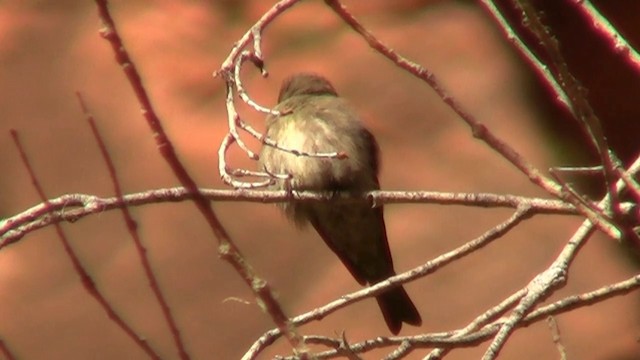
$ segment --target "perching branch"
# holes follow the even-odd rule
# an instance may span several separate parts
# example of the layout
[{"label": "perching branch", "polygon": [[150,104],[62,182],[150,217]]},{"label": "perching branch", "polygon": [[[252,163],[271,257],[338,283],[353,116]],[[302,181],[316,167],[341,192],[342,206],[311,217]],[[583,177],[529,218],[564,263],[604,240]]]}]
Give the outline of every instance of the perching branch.
[{"label": "perching branch", "polygon": [[[384,44],[359,22],[339,0],[324,0],[329,8],[376,51],[432,88],[440,97],[469,127],[473,136],[481,140],[516,168],[534,184],[549,193],[553,199],[486,193],[452,193],[421,191],[374,191],[358,197],[344,194],[255,190],[270,185],[277,179],[291,179],[290,174],[275,174],[228,166],[226,153],[236,144],[249,159],[257,160],[259,155],[244,142],[245,133],[261,142],[262,146],[271,146],[298,156],[340,159],[346,155],[341,153],[307,153],[291,148],[284,148],[243,120],[235,107],[238,99],[248,104],[250,108],[267,116],[277,116],[281,113],[256,102],[245,89],[240,75],[243,66],[250,62],[266,77],[265,60],[262,51],[262,35],[265,29],[300,0],[281,0],[261,16],[235,44],[215,75],[224,81],[227,93],[225,100],[228,131],[218,149],[220,177],[235,190],[205,189],[199,188],[180,160],[154,109],[140,77],[118,33],[105,0],[96,0],[104,28],[100,31],[113,48],[117,62],[122,68],[133,89],[160,153],[182,186],[124,194],[107,149],[87,111],[87,116],[109,172],[115,195],[111,198],[85,194],[68,194],[47,200],[15,133],[14,138],[42,202],[0,222],[0,249],[18,241],[31,232],[53,225],[86,291],[97,300],[111,319],[151,358],[159,358],[158,353],[120,317],[99,291],[66,238],[59,225],[118,208],[139,255],[139,259],[173,337],[174,344],[182,360],[189,358],[188,347],[161,291],[132,216],[129,212],[130,207],[171,202],[192,201],[217,239],[219,255],[231,264],[273,322],[274,328],[261,335],[246,352],[242,359],[255,359],[277,339],[286,338],[293,354],[280,359],[325,359],[343,357],[355,360],[371,349],[389,348],[385,359],[403,359],[421,349],[432,349],[425,359],[441,359],[457,348],[475,346],[490,342],[483,359],[495,359],[515,331],[546,318],[623,295],[640,288],[640,275],[584,294],[572,295],[545,306],[540,304],[566,284],[568,272],[589,237],[598,229],[616,240],[635,234],[623,220],[638,217],[640,157],[626,170],[608,145],[598,118],[590,106],[584,90],[572,74],[562,56],[560,45],[542,22],[535,9],[525,0],[511,0],[528,21],[527,27],[550,55],[551,64],[544,64],[514,30],[492,1],[481,0],[506,36],[551,88],[559,102],[577,118],[600,156],[599,172],[606,175],[608,195],[598,203],[573,190],[569,185],[544,174],[506,141],[495,134],[451,96],[430,70],[405,58]],[[346,295],[298,316],[287,315],[268,283],[254,271],[235,244],[211,207],[211,201],[274,203],[289,201],[367,202],[374,206],[397,203],[430,204],[515,209],[510,217],[478,237],[423,264],[374,285]],[[323,319],[346,307],[375,296],[393,287],[421,279],[462,258],[475,253],[503,236],[531,217],[539,214],[582,216],[584,221],[549,266],[497,304],[481,312],[460,329],[412,336],[378,337],[352,343],[344,332],[334,338],[324,335],[308,335],[300,332],[305,324]],[[589,1],[575,1],[577,10],[589,17],[599,31],[610,40],[614,49],[632,62],[636,71],[640,70],[640,56]],[[13,359],[4,335],[0,343],[0,353]],[[621,203],[617,196],[625,188],[635,202]],[[306,347],[312,343],[327,348],[313,353]]]},{"label": "perching branch", "polygon": [[[332,194],[308,192],[267,191],[249,190],[199,189],[200,194],[210,201],[223,202],[243,202],[276,203],[294,200],[307,201],[341,201],[350,202],[367,201],[373,204],[429,204],[465,206],[487,208],[517,208],[523,206],[529,207],[532,213],[539,214],[578,215],[574,207],[559,200],[526,197],[506,194],[480,193],[455,193],[420,191],[373,191],[358,197],[346,194]],[[49,225],[61,222],[75,222],[87,216],[125,207],[131,207],[172,202],[191,201],[194,195],[184,187],[151,190],[123,195],[121,199],[114,197],[105,198],[86,194],[68,194],[48,200],[48,207],[43,202],[0,222],[0,249],[21,239],[24,235]],[[630,211],[633,204],[627,204],[623,207]]]}]

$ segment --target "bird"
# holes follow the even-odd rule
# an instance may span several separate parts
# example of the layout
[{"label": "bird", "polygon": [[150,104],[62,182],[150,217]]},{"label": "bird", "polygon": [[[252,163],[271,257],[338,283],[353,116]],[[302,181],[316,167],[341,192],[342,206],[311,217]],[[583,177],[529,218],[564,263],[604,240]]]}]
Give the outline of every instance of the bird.
[{"label": "bird", "polygon": [[[258,167],[269,174],[288,174],[289,179],[275,178],[270,189],[296,191],[315,191],[327,194],[345,192],[354,196],[380,189],[378,178],[380,168],[378,144],[370,131],[366,129],[355,111],[347,101],[338,95],[333,85],[323,76],[312,73],[298,73],[284,80],[278,96],[278,103],[266,119],[266,137],[274,141],[280,148],[264,144],[259,155]],[[331,201],[325,202],[292,200],[278,204],[286,216],[301,227],[310,224],[329,247],[338,257],[357,282],[362,285],[372,285],[396,275],[388,242],[382,206],[373,206],[367,202],[347,202]],[[421,316],[403,286],[397,286],[377,295],[376,299],[388,328],[396,336],[404,323],[416,326],[422,325]],[[318,157],[312,155],[333,152],[342,155],[333,157]],[[282,149],[295,149],[294,153]]]}]

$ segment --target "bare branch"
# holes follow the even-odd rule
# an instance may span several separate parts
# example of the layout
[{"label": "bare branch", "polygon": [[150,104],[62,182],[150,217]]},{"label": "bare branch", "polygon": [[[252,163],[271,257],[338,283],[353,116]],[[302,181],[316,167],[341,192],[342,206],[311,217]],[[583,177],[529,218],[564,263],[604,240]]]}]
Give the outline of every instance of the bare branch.
[{"label": "bare branch", "polygon": [[[181,359],[185,360],[191,358],[188,354],[182,337],[172,313],[153,271],[148,257],[146,248],[140,237],[137,224],[126,205],[120,207],[124,222],[132,239],[150,287],[162,311]],[[95,123],[93,116],[89,111],[80,93],[77,93],[78,100],[85,115],[106,165],[114,188],[114,192],[119,203],[123,203],[122,199],[123,194],[114,164],[100,133]]]},{"label": "bare branch", "polygon": [[240,55],[235,65],[234,70],[234,80],[237,92],[241,99],[250,106],[259,112],[275,116],[281,115],[280,111],[273,110],[260,105],[250,98],[245,90],[240,77],[240,71],[242,66],[244,62],[248,60],[252,61],[257,67],[261,67],[263,65],[262,60],[256,53],[244,50]]},{"label": "bare branch", "polygon": [[[509,316],[501,327],[496,336],[483,356],[483,360],[491,360],[496,358],[507,340],[520,322],[524,319],[526,314],[539,302],[551,295],[553,291],[564,286],[567,280],[567,275],[569,267],[586,241],[594,231],[594,224],[588,220],[585,220],[571,238],[553,263],[544,271],[539,274],[525,287],[526,293],[520,302]],[[633,174],[640,170],[640,158],[629,168],[628,172]],[[607,208],[607,203],[611,201],[608,194],[599,204],[599,208]],[[615,184],[617,193],[625,188],[625,184],[621,179]]]},{"label": "bare branch", "polygon": [[[250,159],[257,160],[259,156],[247,147],[237,129],[241,128],[264,144],[298,156],[339,159],[345,159],[348,155],[341,151],[325,153],[313,153],[282,147],[275,142],[246,123],[239,116],[234,103],[234,89],[243,101],[257,111],[274,116],[286,115],[284,111],[277,111],[258,104],[250,98],[243,86],[240,76],[242,65],[248,60],[261,70],[263,76],[267,76],[261,50],[261,35],[264,30],[273,20],[300,0],[282,0],[275,5],[262,16],[244,35],[233,47],[228,57],[214,74],[214,76],[223,78],[226,84],[227,94],[226,103],[228,118],[229,133],[221,145],[219,151],[219,170],[222,180],[235,188],[258,188],[268,186],[277,178],[288,178],[289,174],[271,174],[267,172],[253,172],[252,176],[270,178],[264,181],[241,181],[234,179],[234,171],[226,165],[225,153],[235,141]],[[244,50],[249,44],[252,39],[253,50]]]},{"label": "bare branch", "polygon": [[556,100],[567,109],[571,114],[575,113],[569,101],[567,95],[555,79],[548,66],[543,63],[538,58],[524,43],[503,15],[495,4],[495,0],[480,0],[480,2],[495,20],[505,35],[508,41],[513,44],[516,49],[521,52],[524,57],[538,74],[544,79],[546,83],[551,89],[555,95]]},{"label": "bare branch", "polygon": [[601,214],[593,211],[572,197],[564,193],[562,187],[544,175],[512,147],[492,133],[488,128],[463,108],[461,104],[452,97],[448,93],[436,78],[434,74],[425,68],[404,58],[385,45],[376,38],[358,22],[338,0],[324,0],[328,5],[354,30],[363,37],[372,48],[386,57],[398,66],[427,83],[453,111],[457,113],[460,117],[470,128],[474,137],[482,140],[492,149],[497,152],[528,177],[530,181],[554,196],[569,201],[585,216],[595,223],[599,229],[614,239],[620,239],[622,235],[620,230],[605,217]]},{"label": "bare branch", "polygon": [[[613,161],[610,155],[610,150],[600,121],[590,104],[588,100],[586,90],[571,73],[560,49],[560,44],[550,31],[542,22],[536,10],[528,0],[511,0],[514,7],[522,12],[526,25],[536,37],[549,55],[555,71],[555,76],[563,90],[568,96],[574,115],[599,155],[603,166],[607,191],[612,200],[609,204],[613,210],[613,215],[620,220],[622,212],[618,210],[619,201],[614,185],[617,178],[615,175]],[[575,196],[570,196],[568,200],[575,199]],[[571,202],[577,206],[577,202]]]},{"label": "bare branch", "polygon": [[565,347],[562,343],[560,335],[560,331],[556,320],[554,316],[549,316],[547,320],[550,330],[552,334],[552,339],[557,348],[560,355],[560,360],[567,360],[567,356]]},{"label": "bare branch", "polygon": [[[548,296],[556,289],[564,285],[568,268],[589,236],[594,231],[594,226],[589,220],[585,220],[578,230],[563,249],[551,266],[539,274],[526,286],[483,314],[479,316],[463,329],[445,333],[421,335],[413,337],[381,337],[350,346],[353,351],[362,352],[375,348],[389,346],[394,344],[409,348],[439,346],[426,357],[432,359],[439,359],[453,348],[463,346],[472,346],[493,337],[493,341],[485,354],[484,359],[493,359],[498,355],[505,342],[516,329],[540,320],[545,316],[558,314],[582,306],[605,300],[609,297],[623,295],[640,287],[640,275],[626,281],[585,294],[566,298],[543,308],[545,312],[530,311],[535,305]],[[430,273],[452,261],[477,250],[508,231],[530,215],[528,207],[521,207],[509,220],[490,230],[482,236],[421,266],[401,274],[368,288],[344,296],[340,299],[293,319],[294,323],[301,325],[316,318],[323,318],[329,313],[354,302],[370,296],[374,296],[392,284],[408,282]],[[244,356],[243,360],[255,359],[262,350],[278,338],[281,334],[278,329],[273,329],[258,339]],[[478,329],[486,323],[511,307],[519,301],[512,313],[504,319],[499,319]],[[336,349],[313,355],[319,359],[337,357]],[[640,170],[640,157],[628,170],[628,174],[634,174]],[[617,191],[622,191],[625,185],[620,179],[617,184]],[[607,196],[601,202],[610,201]]]},{"label": "bare branch", "polygon": [[640,274],[623,281],[605,286],[591,292],[570,296],[531,312],[523,321],[525,326],[529,325],[534,322],[539,321],[551,315],[556,315],[570,311],[578,308],[592,305],[606,300],[613,297],[625,295],[640,288]]},{"label": "bare branch", "polygon": [[261,48],[261,33],[275,18],[292,6],[301,1],[302,0],[282,0],[278,2],[263,15],[242,37],[239,41],[235,43],[229,55],[222,64],[220,69],[213,73],[214,77],[221,76],[226,76],[225,73],[231,73],[235,66],[237,59],[244,48],[252,41],[255,57],[263,62]]},{"label": "bare branch", "polygon": [[[60,224],[54,224],[55,231],[64,249],[72,264],[74,270],[79,277],[84,288],[90,296],[94,298],[103,309],[111,320],[139,347],[152,359],[161,359],[155,350],[140,336],[132,328],[115,310],[97,287],[91,276],[87,271],[70,243]],[[11,135],[15,145],[19,152],[22,161],[29,175],[31,182],[42,201],[48,206],[45,193],[32,167],[24,149],[15,130],[11,130]]]},{"label": "bare branch", "polygon": [[0,354],[1,354],[8,360],[15,360],[16,358],[9,348],[4,342],[1,338],[0,341]]},{"label": "bare branch", "polygon": [[305,353],[304,346],[301,342],[299,335],[290,327],[289,320],[264,279],[259,278],[244,258],[215,214],[208,200],[203,197],[194,181],[180,161],[152,106],[141,79],[118,33],[108,9],[106,0],[96,0],[100,17],[104,25],[101,33],[110,43],[116,55],[116,59],[122,67],[141,106],[143,115],[152,132],[160,152],[180,182],[193,196],[192,200],[208,224],[214,236],[218,239],[220,256],[229,262],[253,292],[259,302],[271,317],[274,322],[285,334],[293,348],[298,350],[301,354]]},{"label": "bare branch", "polygon": [[633,66],[634,70],[640,74],[640,55],[637,50],[634,49],[615,27],[614,25],[609,22],[607,18],[600,13],[598,9],[594,6],[590,0],[574,0],[572,1],[582,13],[583,15],[587,16],[596,30],[597,30],[610,41],[613,51],[622,55]]},{"label": "bare branch", "polygon": [[[597,169],[579,169],[590,174],[605,174],[608,194],[598,203],[577,191],[550,170],[551,176],[544,173],[467,111],[457,99],[453,98],[428,69],[403,57],[381,42],[348,11],[339,0],[325,0],[329,7],[374,49],[398,66],[430,86],[451,109],[469,126],[470,132],[515,167],[535,185],[545,190],[553,199],[484,193],[448,193],[421,191],[376,191],[356,196],[344,193],[275,191],[256,190],[273,184],[276,180],[289,181],[292,175],[270,173],[265,169],[242,169],[229,166],[227,152],[235,145],[253,161],[260,157],[245,141],[246,132],[261,143],[298,156],[343,159],[350,155],[340,151],[328,153],[309,153],[283,147],[244,121],[236,108],[238,98],[254,110],[270,116],[287,116],[289,110],[260,105],[248,93],[241,79],[242,68],[248,61],[267,77],[262,50],[262,33],[270,23],[300,1],[281,0],[265,13],[235,44],[215,75],[225,81],[228,132],[218,148],[220,177],[234,190],[200,189],[183,166],[154,109],[140,77],[117,31],[105,0],[95,0],[104,26],[101,33],[113,47],[116,60],[123,70],[133,89],[160,153],[183,187],[159,189],[124,195],[106,147],[90,114],[80,100],[109,172],[115,193],[113,198],[82,194],[68,194],[52,199],[46,197],[14,130],[12,136],[42,202],[18,214],[0,221],[0,249],[21,239],[24,235],[49,225],[53,225],[86,291],[99,302],[109,317],[152,358],[159,358],[155,351],[122,320],[99,291],[69,243],[61,227],[61,222],[74,222],[87,216],[119,208],[136,248],[142,265],[171,332],[181,358],[188,359],[187,348],[156,279],[129,207],[170,202],[193,201],[218,241],[218,254],[230,263],[253,293],[261,309],[271,317],[275,327],[256,340],[242,358],[247,360],[256,358],[277,339],[284,337],[290,346],[292,355],[276,359],[324,359],[341,357],[360,359],[362,354],[373,349],[386,349],[388,360],[405,358],[419,349],[430,349],[425,359],[441,359],[455,349],[491,342],[482,359],[495,359],[516,330],[546,318],[623,295],[640,288],[640,275],[587,293],[569,296],[546,306],[540,304],[566,284],[568,271],[589,238],[598,228],[614,240],[632,236],[640,240],[632,227],[637,225],[640,188],[636,175],[640,168],[640,156],[627,171],[608,146],[599,120],[590,105],[585,90],[572,75],[560,51],[560,45],[528,0],[510,0],[528,22],[527,26],[550,54],[551,62],[545,65],[526,45],[491,0],[481,0],[511,42],[549,85],[560,103],[574,115],[600,155],[600,164]],[[365,202],[372,205],[404,203],[450,205],[516,209],[510,217],[478,237],[421,265],[369,287],[349,294],[295,317],[289,317],[278,302],[270,285],[255,272],[239,250],[211,207],[210,201],[237,201],[271,203],[295,201],[316,202]],[[300,327],[312,321],[318,321],[341,309],[399,286],[425,277],[441,268],[481,249],[515,228],[525,220],[537,214],[584,216],[584,221],[550,265],[496,305],[483,311],[460,329],[412,336],[378,337],[355,343],[348,341],[345,333],[331,337],[298,334]],[[640,71],[640,56],[589,0],[573,0],[577,7],[611,43],[613,49],[629,60],[635,71]],[[560,342],[557,323],[549,323],[561,357],[566,357],[566,351]],[[620,203],[618,193],[627,188],[635,202]],[[0,338],[0,353],[10,359],[14,357]],[[310,353],[308,343],[327,347],[316,353]]]},{"label": "bare branch", "polygon": [[[367,201],[373,204],[417,204],[421,203],[430,204],[466,206],[489,208],[517,208],[521,206],[529,207],[532,214],[579,215],[574,207],[559,200],[547,199],[488,193],[452,193],[421,191],[374,191],[357,196],[349,194],[314,192],[263,191],[239,189],[235,190],[209,189],[199,189],[199,193],[210,201],[222,202],[226,201],[237,202],[277,203],[291,201],[333,201],[356,202]],[[123,195],[121,200],[116,197],[103,198],[85,194],[68,194],[48,200],[48,207],[44,202],[0,222],[0,249],[21,239],[24,235],[49,225],[61,222],[75,222],[87,216],[123,207],[138,206],[170,202],[178,202],[192,200],[195,195],[183,187],[157,189]],[[630,210],[633,208],[632,203],[623,208]]]},{"label": "bare branch", "polygon": [[[378,337],[349,345],[352,352],[363,353],[373,349],[377,349],[392,346],[399,346],[405,343],[409,343],[415,348],[441,347],[443,349],[451,349],[475,346],[495,336],[504,320],[499,319],[470,334],[462,334],[464,329],[442,333],[435,333],[411,336],[385,337]],[[600,288],[594,291],[564,298],[546,306],[540,308],[524,318],[517,326],[519,328],[528,326],[536,322],[542,321],[551,316],[556,316],[579,308],[593,305],[617,296],[622,296],[640,289],[640,274],[626,280]],[[323,344],[337,348],[341,340],[315,336],[304,336],[305,342]],[[331,359],[340,356],[336,349],[313,354],[314,359]],[[261,339],[269,334],[273,336],[278,331],[275,329],[264,335]],[[300,359],[295,356],[281,358],[287,360]],[[431,354],[425,359],[440,359],[439,355],[432,358]],[[245,354],[243,359],[248,359]]]},{"label": "bare branch", "polygon": [[[292,323],[299,326],[314,320],[319,320],[336,311],[353,303],[379,294],[392,287],[409,282],[435,272],[436,270],[481,248],[504,235],[524,220],[531,216],[530,208],[524,206],[519,208],[509,219],[489,230],[479,237],[420,266],[406,272],[396,275],[374,285],[341,297],[327,304],[292,319]],[[242,359],[247,360],[255,359],[263,349],[282,335],[278,329],[273,329],[261,336],[244,355]]]},{"label": "bare branch", "polygon": [[[451,338],[459,338],[468,335],[481,328],[516,304],[526,293],[526,289],[522,289],[515,293],[500,303],[474,319],[469,325],[451,334]],[[431,360],[440,359],[452,349],[440,347],[433,349],[426,358]]]}]

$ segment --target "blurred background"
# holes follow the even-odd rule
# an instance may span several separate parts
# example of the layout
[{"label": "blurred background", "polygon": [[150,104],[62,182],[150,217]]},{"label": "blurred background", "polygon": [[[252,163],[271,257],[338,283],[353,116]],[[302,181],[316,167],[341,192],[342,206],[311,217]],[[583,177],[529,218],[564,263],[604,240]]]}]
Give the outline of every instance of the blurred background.
[{"label": "blurred background", "polygon": [[[0,9],[0,217],[9,217],[40,202],[9,136],[9,129],[17,129],[48,197],[77,192],[110,197],[114,193],[106,169],[73,92],[81,91],[95,117],[115,162],[125,193],[179,184],[159,154],[133,94],[106,41],[97,34],[101,25],[93,1],[3,0]],[[242,75],[249,94],[262,105],[273,106],[282,79],[297,71],[316,71],[331,79],[341,95],[349,99],[378,140],[382,153],[382,189],[482,192],[548,197],[515,169],[471,135],[464,123],[426,86],[375,52],[319,0],[296,4],[263,33],[263,50],[270,75],[266,80],[248,64]],[[381,0],[363,2],[352,0],[344,3],[377,37],[403,55],[429,68],[467,110],[542,170],[552,166],[594,164],[593,155],[574,124],[503,37],[486,12],[471,1]],[[156,110],[184,164],[202,187],[224,189],[217,172],[217,149],[227,130],[223,82],[211,76],[243,33],[275,2],[271,1],[111,1],[111,10],[124,42],[140,72]],[[274,326],[269,317],[260,311],[246,285],[227,263],[217,257],[217,243],[192,203],[183,202],[132,208],[153,267],[193,359],[238,359],[263,332]],[[19,359],[143,359],[147,356],[110,320],[82,286],[51,226],[25,236],[20,242],[0,250],[0,337]],[[456,330],[524,285],[550,264],[580,223],[578,217],[536,216],[484,249],[406,286],[425,320],[421,328],[404,327],[402,335]],[[295,229],[272,205],[220,202],[213,208],[253,268],[271,284],[288,315],[300,314],[360,288],[315,232]],[[585,86],[613,146],[627,162],[638,154],[640,80],[621,56],[614,54],[569,3],[537,1],[562,44],[570,66]],[[81,260],[111,304],[164,359],[178,358],[170,334],[148,287],[137,254],[119,212],[110,211],[63,226]],[[396,270],[400,272],[419,265],[478,236],[509,217],[512,211],[433,205],[389,205],[384,212]],[[640,359],[638,295],[633,293],[557,317],[563,342],[571,359]],[[597,233],[582,251],[570,271],[568,284],[546,302],[625,279],[638,272],[637,263],[615,242]],[[351,343],[389,333],[374,301],[369,299],[299,329],[301,334],[338,335],[344,330]],[[504,359],[551,359],[559,357],[545,321],[517,331],[501,353]],[[638,48],[640,3],[632,1],[600,2],[604,12]],[[453,351],[447,359],[478,359],[487,346]],[[228,154],[232,166],[254,169],[256,165],[235,148]],[[263,116],[239,104],[242,118],[263,130]],[[281,339],[263,354],[264,359],[291,351]],[[594,184],[572,180],[597,195]],[[429,350],[415,351],[409,358],[422,358]],[[386,352],[372,352],[364,358],[378,358]],[[509,12],[515,24],[520,24],[515,13]],[[258,151],[259,143],[248,141]]]}]

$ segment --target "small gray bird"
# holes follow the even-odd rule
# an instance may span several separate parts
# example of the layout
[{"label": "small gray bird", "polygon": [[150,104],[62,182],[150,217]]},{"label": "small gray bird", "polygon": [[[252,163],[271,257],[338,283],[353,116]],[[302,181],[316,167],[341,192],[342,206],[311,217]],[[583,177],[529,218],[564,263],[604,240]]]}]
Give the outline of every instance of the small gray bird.
[{"label": "small gray bird", "polygon": [[[293,76],[283,82],[275,110],[280,111],[280,116],[269,115],[266,120],[267,129],[266,135],[282,147],[310,153],[339,152],[345,154],[346,158],[321,158],[297,155],[265,145],[262,149],[259,162],[260,168],[270,173],[292,175],[288,185],[282,180],[278,180],[272,189],[282,189],[336,192],[342,191],[360,194],[380,188],[377,176],[379,169],[377,144],[373,136],[361,123],[357,115],[347,102],[338,96],[333,86],[322,76],[304,73]],[[304,202],[299,201],[280,204],[286,215],[300,225],[310,223],[333,252],[337,255],[353,276],[361,285],[377,283],[395,275],[390,251],[387,239],[382,207],[373,207],[368,203]],[[422,322],[420,315],[403,287],[397,287],[380,294],[376,298],[388,327],[393,334],[398,334],[403,323],[419,326]]]}]

